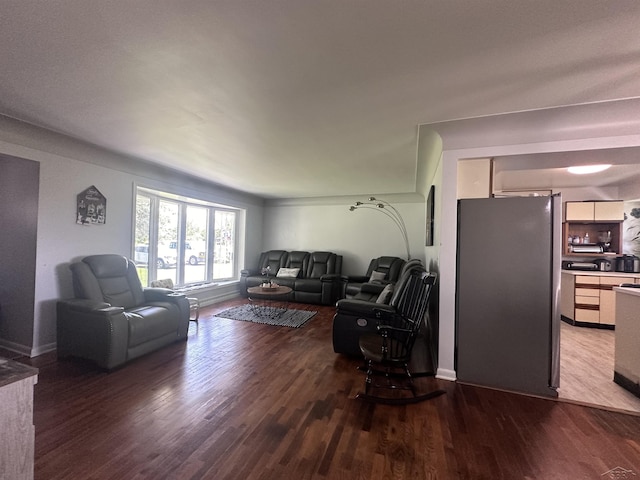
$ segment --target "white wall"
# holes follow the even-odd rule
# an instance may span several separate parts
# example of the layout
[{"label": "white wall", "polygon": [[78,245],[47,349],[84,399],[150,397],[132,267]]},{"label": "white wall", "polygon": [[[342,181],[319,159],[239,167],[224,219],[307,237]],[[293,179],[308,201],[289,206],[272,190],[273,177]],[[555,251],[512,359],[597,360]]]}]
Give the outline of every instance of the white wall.
[{"label": "white wall", "polygon": [[[246,234],[247,241],[245,254],[253,258],[262,246],[262,199],[227,189],[177,173],[118,156],[97,148],[17,122],[2,117],[0,124],[0,153],[37,161],[40,165],[40,181],[37,234],[35,300],[33,326],[33,343],[21,346],[21,352],[33,356],[55,348],[55,307],[57,299],[73,296],[68,266],[70,262],[89,254],[112,253],[131,256],[134,191],[135,183],[180,193],[246,209]],[[76,195],[94,184],[107,199],[106,225],[83,226],[75,224],[76,206]],[[8,321],[29,321],[29,319],[4,319]],[[16,345],[7,345],[14,350]],[[241,268],[245,263],[241,257]]]}]

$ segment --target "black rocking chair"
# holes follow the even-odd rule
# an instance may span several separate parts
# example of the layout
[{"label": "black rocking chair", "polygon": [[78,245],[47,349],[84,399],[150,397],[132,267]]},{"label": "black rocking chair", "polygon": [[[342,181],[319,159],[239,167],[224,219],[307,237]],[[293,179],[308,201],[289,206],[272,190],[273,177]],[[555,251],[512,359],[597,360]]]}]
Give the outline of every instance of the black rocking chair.
[{"label": "black rocking chair", "polygon": [[[377,309],[376,315],[378,319],[377,332],[362,334],[358,343],[365,360],[366,378],[365,393],[360,393],[355,397],[370,402],[398,405],[420,402],[444,394],[444,390],[435,390],[428,393],[419,395],[413,381],[413,377],[409,368],[413,347],[427,313],[430,296],[437,277],[435,273],[415,272],[410,276],[395,313]],[[378,396],[371,393],[372,388],[379,389],[410,390],[413,396]],[[378,381],[382,377],[383,381]]]}]

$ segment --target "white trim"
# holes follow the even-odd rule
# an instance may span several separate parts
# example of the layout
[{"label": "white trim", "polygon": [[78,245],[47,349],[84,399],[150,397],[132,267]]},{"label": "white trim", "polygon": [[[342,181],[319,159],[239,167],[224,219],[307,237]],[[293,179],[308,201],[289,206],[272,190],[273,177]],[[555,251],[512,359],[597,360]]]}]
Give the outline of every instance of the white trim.
[{"label": "white trim", "polygon": [[31,347],[13,342],[4,339],[0,339],[0,347],[4,348],[10,351],[18,353],[22,355],[31,357],[31,353],[32,351]]},{"label": "white trim", "polygon": [[436,378],[439,379],[450,381],[456,381],[456,372],[453,370],[444,369],[438,368],[437,371]]},{"label": "white trim", "polygon": [[36,357],[41,355],[47,353],[57,350],[57,343],[50,343],[48,344],[35,347],[31,350],[31,357]]}]

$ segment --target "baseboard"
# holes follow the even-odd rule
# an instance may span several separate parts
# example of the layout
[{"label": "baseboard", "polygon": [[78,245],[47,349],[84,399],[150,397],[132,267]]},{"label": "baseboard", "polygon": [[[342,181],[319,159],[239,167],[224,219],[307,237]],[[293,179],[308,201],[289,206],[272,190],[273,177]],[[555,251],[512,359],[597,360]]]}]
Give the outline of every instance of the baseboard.
[{"label": "baseboard", "polygon": [[57,346],[56,342],[36,347],[30,347],[5,340],[6,339],[0,339],[0,348],[2,348],[20,355],[21,356],[25,356],[31,358],[36,357],[49,352],[56,350]]},{"label": "baseboard", "polygon": [[615,371],[614,372],[614,382],[622,387],[636,396],[640,398],[640,384],[637,383],[629,379],[623,375]]},{"label": "baseboard", "polygon": [[3,339],[0,339],[0,347],[5,349],[19,354],[23,356],[31,357],[32,348],[25,345],[20,344]]},{"label": "baseboard", "polygon": [[576,321],[565,316],[561,314],[561,320],[566,323],[573,326],[592,328],[600,329],[615,330],[615,325],[605,324],[599,324],[588,322],[584,322]]},{"label": "baseboard", "polygon": [[48,353],[57,349],[57,343],[54,342],[49,344],[43,345],[36,347],[33,348],[31,352],[31,357],[35,357]]},{"label": "baseboard", "polygon": [[438,368],[436,374],[436,378],[444,380],[452,381],[456,381],[456,372],[453,370]]},{"label": "baseboard", "polygon": [[238,298],[240,298],[240,294],[237,292],[224,292],[222,293],[216,292],[217,294],[212,296],[204,297],[205,298],[200,297],[200,306],[202,307],[211,305]]}]

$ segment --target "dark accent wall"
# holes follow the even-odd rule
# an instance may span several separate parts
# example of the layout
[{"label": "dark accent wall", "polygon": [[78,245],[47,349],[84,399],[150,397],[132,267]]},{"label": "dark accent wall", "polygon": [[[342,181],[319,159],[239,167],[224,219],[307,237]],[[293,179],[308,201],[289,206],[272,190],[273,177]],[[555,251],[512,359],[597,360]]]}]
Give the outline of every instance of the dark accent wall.
[{"label": "dark accent wall", "polygon": [[37,227],[38,217],[39,173],[40,163],[0,154],[0,337],[3,343],[29,348],[33,347]]}]

